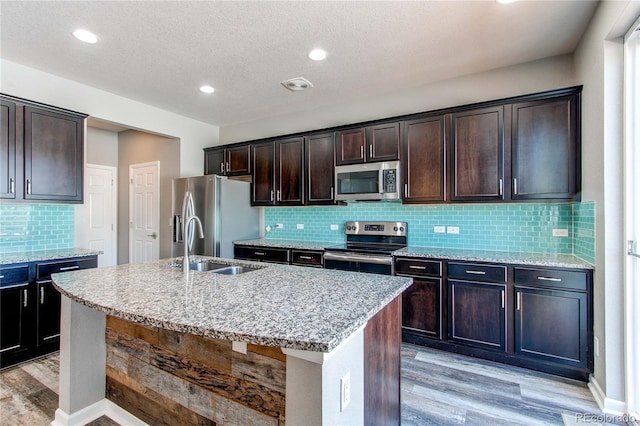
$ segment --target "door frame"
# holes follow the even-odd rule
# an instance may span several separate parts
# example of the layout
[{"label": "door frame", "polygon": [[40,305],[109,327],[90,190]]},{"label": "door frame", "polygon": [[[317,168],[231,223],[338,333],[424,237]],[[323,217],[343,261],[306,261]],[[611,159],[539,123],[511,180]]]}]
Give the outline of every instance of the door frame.
[{"label": "door frame", "polygon": [[[113,190],[111,203],[112,207],[113,226],[114,226],[113,232],[111,236],[112,249],[113,253],[111,253],[113,265],[117,265],[118,261],[118,185],[118,167],[86,163],[85,168],[85,177],[84,192],[85,200],[87,200],[87,193],[86,193],[88,186],[86,182],[86,176],[88,176],[87,170],[90,168],[96,169],[107,170],[111,171],[113,182]],[[89,211],[88,206],[85,206],[85,218]],[[88,223],[84,223],[83,226],[85,230],[88,229]]]},{"label": "door frame", "polygon": [[133,164],[129,164],[129,195],[128,200],[129,200],[128,233],[128,241],[129,263],[132,263],[132,259],[133,251],[132,251],[134,235],[132,231],[132,227],[134,214],[134,206],[135,204],[133,198],[134,194],[132,190],[133,182],[133,175],[134,169],[146,167],[155,166],[157,171],[156,191],[158,195],[155,208],[156,216],[156,222],[158,225],[158,238],[157,250],[158,252],[156,257],[159,258],[161,236],[160,229],[160,161],[154,161],[150,162]]}]

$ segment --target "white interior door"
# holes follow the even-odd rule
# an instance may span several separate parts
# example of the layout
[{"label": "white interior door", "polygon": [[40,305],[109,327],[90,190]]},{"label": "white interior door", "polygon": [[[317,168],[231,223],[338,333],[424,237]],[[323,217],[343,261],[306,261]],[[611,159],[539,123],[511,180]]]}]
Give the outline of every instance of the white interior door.
[{"label": "white interior door", "polygon": [[150,262],[159,259],[159,182],[160,162],[155,162],[132,165],[130,167],[130,208],[129,223],[130,227],[129,262],[134,263]]},{"label": "white interior door", "polygon": [[99,250],[104,253],[98,256],[98,267],[111,266],[117,264],[117,168],[115,167],[87,164],[85,174],[85,204],[83,225],[84,229],[84,239],[82,246],[94,250]]},{"label": "white interior door", "polygon": [[625,329],[626,375],[627,410],[635,419],[640,419],[640,312],[638,308],[640,304],[640,194],[640,122],[640,82],[638,76],[640,72],[640,17],[625,38],[625,156],[626,160],[625,169],[625,229],[628,247],[625,272]]}]

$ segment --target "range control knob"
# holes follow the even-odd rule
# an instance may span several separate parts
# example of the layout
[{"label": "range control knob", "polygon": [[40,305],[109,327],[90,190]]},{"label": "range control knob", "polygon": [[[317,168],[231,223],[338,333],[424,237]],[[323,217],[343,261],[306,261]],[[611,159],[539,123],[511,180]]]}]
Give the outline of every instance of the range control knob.
[{"label": "range control knob", "polygon": [[400,227],[400,231],[403,232],[404,232],[405,228],[404,230],[404,227]]},{"label": "range control knob", "polygon": [[393,230],[397,232],[398,231],[398,227],[396,226],[394,226]]}]

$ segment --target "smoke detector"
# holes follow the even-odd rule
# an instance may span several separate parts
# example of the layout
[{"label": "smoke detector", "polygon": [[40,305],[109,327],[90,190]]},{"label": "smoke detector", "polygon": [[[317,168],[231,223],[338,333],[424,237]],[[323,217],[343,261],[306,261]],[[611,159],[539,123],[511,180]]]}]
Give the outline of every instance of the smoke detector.
[{"label": "smoke detector", "polygon": [[289,79],[281,82],[282,86],[291,91],[302,91],[308,88],[313,87],[313,84],[306,79],[302,77],[295,78]]}]

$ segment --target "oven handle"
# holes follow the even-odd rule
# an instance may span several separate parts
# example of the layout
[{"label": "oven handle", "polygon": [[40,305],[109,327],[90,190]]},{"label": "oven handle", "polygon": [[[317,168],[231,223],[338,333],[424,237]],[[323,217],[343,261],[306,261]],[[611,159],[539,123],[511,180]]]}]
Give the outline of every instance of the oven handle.
[{"label": "oven handle", "polygon": [[373,256],[356,253],[349,252],[343,253],[325,252],[324,257],[325,260],[346,261],[358,262],[362,262],[371,264],[392,265],[392,256]]}]

